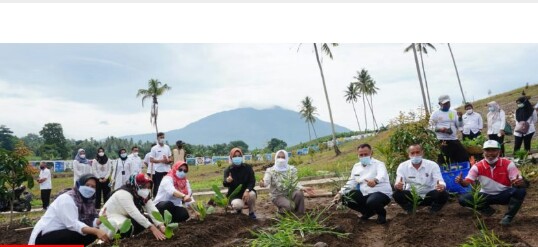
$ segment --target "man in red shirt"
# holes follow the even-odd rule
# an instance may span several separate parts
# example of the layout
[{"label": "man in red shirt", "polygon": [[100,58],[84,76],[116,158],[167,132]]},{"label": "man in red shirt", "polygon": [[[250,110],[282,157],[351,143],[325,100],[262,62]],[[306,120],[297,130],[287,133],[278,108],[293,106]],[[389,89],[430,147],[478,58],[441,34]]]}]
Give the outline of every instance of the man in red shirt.
[{"label": "man in red shirt", "polygon": [[[500,151],[500,146],[498,142],[493,140],[488,140],[483,144],[484,158],[473,166],[470,170],[466,178],[462,179],[461,175],[456,177],[455,181],[465,187],[474,183],[477,179],[481,186],[480,194],[485,198],[484,202],[478,208],[479,212],[490,217],[496,211],[489,205],[498,204],[504,205],[508,204],[508,210],[502,219],[500,223],[505,226],[510,224],[513,218],[521,207],[526,194],[526,184],[514,163],[508,159],[499,157]],[[473,196],[469,193],[460,197],[459,204],[465,207],[472,207]]]}]

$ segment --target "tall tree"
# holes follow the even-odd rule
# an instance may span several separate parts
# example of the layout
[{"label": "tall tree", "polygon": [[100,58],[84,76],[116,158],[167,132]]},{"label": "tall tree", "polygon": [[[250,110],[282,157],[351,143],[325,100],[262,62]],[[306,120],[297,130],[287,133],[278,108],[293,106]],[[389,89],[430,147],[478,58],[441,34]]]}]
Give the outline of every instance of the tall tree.
[{"label": "tall tree", "polygon": [[375,116],[373,105],[373,95],[377,94],[377,90],[380,89],[376,87],[376,83],[370,76],[370,80],[367,81],[366,88],[366,95],[369,96],[369,102],[367,97],[367,99],[372,116],[374,127],[375,131],[379,129]]},{"label": "tall tree", "polygon": [[299,111],[301,118],[304,118],[306,123],[307,123],[309,134],[309,141],[311,141],[310,126],[311,125],[314,132],[316,138],[317,138],[317,134],[316,132],[313,124],[316,120],[315,115],[317,115],[317,107],[314,106],[313,103],[312,99],[308,96],[306,96],[301,102],[302,106],[300,112]]},{"label": "tall tree", "polygon": [[[66,143],[66,139],[63,133],[63,129],[60,123],[47,123],[39,133],[42,137],[44,141],[42,145],[52,152],[56,153],[63,159],[67,159],[69,151],[67,149]],[[55,158],[57,157],[52,157]]]},{"label": "tall tree", "polygon": [[276,138],[272,138],[268,143],[267,147],[266,148],[268,152],[275,152],[279,150],[284,149],[287,147],[287,143],[284,141],[280,139]]},{"label": "tall tree", "polygon": [[366,96],[369,89],[368,88],[369,81],[371,80],[370,76],[367,71],[368,70],[362,69],[361,68],[361,72],[357,71],[357,76],[353,77],[358,81],[354,82],[354,83],[357,87],[360,94],[362,94],[365,125],[365,131],[367,131],[368,130],[367,125],[367,120],[366,101],[367,97]]},{"label": "tall tree", "polygon": [[17,138],[11,134],[13,134],[13,133],[9,128],[4,125],[0,125],[0,148],[1,148],[12,151],[13,150],[14,150]]},{"label": "tall tree", "polygon": [[452,58],[456,73],[460,89],[462,96],[464,102],[467,102],[465,98],[465,96],[462,87],[461,81],[459,75],[459,73],[457,67],[452,50],[450,45],[448,42],[448,47]]},{"label": "tall tree", "polygon": [[358,125],[359,131],[360,133],[361,129],[358,117],[354,105],[357,101],[360,96],[360,93],[356,84],[352,82],[348,85],[348,86],[344,92],[345,92],[345,98],[346,102],[351,103],[353,108],[357,123]]},{"label": "tall tree", "polygon": [[429,110],[426,98],[426,96],[424,91],[424,87],[422,81],[422,77],[420,71],[416,48],[414,44],[414,42],[411,46],[412,48],[416,66],[417,72],[419,78],[419,82],[421,90],[423,101],[425,111],[426,115],[429,115]]},{"label": "tall tree", "polygon": [[148,82],[148,89],[139,89],[136,96],[138,97],[142,96],[142,106],[144,106],[144,100],[151,98],[152,100],[152,106],[150,116],[150,123],[154,125],[157,133],[159,132],[157,123],[158,115],[158,97],[163,95],[167,91],[172,89],[166,84],[159,86],[163,83],[156,79],[150,79]]},{"label": "tall tree", "polygon": [[229,150],[230,150],[235,147],[240,147],[244,154],[249,152],[248,148],[249,148],[248,144],[241,140],[237,140],[235,141],[231,141],[229,144]]},{"label": "tall tree", "polygon": [[21,138],[21,139],[28,148],[37,156],[41,156],[40,152],[39,151],[40,147],[44,144],[44,139],[38,135],[37,134],[29,133],[29,134]]},{"label": "tall tree", "polygon": [[[420,56],[422,71],[424,78],[424,82],[426,89],[427,98],[430,111],[431,112],[432,110],[431,99],[430,97],[428,84],[425,69],[423,57],[423,53],[428,55],[428,47],[436,51],[436,48],[430,43],[415,43],[416,47],[416,48],[419,52]],[[404,51],[405,52],[409,52],[412,48],[411,46],[414,44],[409,45]]]},{"label": "tall tree", "polygon": [[[314,47],[316,58],[317,63],[319,68],[322,80],[325,95],[329,112],[330,119],[331,123],[333,141],[334,145],[335,155],[339,155],[341,152],[336,144],[336,134],[334,126],[334,120],[333,122],[332,112],[328,95],[325,79],[318,50],[317,45],[318,44],[314,43]],[[331,59],[333,59],[333,56],[329,46],[329,43],[322,43],[321,46],[321,51]],[[330,43],[330,45],[334,47],[338,46],[338,44],[336,43]]]}]

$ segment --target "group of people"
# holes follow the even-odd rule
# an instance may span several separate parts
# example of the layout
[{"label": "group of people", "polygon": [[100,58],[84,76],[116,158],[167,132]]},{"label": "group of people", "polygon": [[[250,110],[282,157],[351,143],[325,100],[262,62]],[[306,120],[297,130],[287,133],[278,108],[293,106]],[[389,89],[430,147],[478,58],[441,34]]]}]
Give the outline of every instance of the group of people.
[{"label": "group of people", "polygon": [[[443,95],[438,98],[440,108],[432,113],[429,120],[431,128],[435,133],[441,144],[441,153],[438,159],[438,164],[445,164],[459,162],[464,162],[469,160],[469,155],[459,140],[457,136],[459,130],[462,134],[463,139],[474,139],[482,134],[483,124],[482,116],[477,112],[475,112],[472,104],[468,103],[464,104],[465,113],[450,109],[451,104],[449,95]],[[530,151],[531,141],[535,131],[534,125],[538,120],[537,114],[538,108],[538,103],[533,107],[527,96],[521,96],[516,101],[517,108],[514,114],[515,124],[513,130],[514,140],[514,153],[521,149],[522,143],[526,152]],[[488,139],[497,141],[501,146],[501,155],[503,158],[505,154],[504,145],[504,140],[507,130],[512,130],[511,126],[508,122],[505,113],[497,102],[492,101],[487,104],[488,109],[487,118],[487,135]]]},{"label": "group of people", "polygon": [[[377,223],[382,224],[386,223],[386,213],[385,206],[391,202],[391,196],[398,205],[410,214],[415,208],[412,192],[419,195],[418,206],[430,206],[430,212],[435,214],[441,210],[448,200],[449,196],[439,165],[433,161],[422,158],[424,154],[422,147],[418,144],[411,145],[408,149],[409,159],[398,166],[395,181],[392,189],[386,167],[384,163],[372,157],[373,153],[371,146],[367,144],[361,144],[357,149],[359,162],[354,165],[350,177],[346,184],[334,198],[334,202],[341,202],[349,208],[361,213],[361,220],[366,220],[377,214]],[[500,144],[494,140],[488,140],[483,145],[484,159],[473,165],[465,178],[460,175],[455,178],[455,182],[466,187],[478,181],[481,186],[480,195],[485,199],[481,203],[473,202],[473,197],[471,193],[460,196],[459,200],[460,206],[469,207],[478,206],[477,210],[484,215],[490,216],[496,211],[489,205],[500,204],[509,206],[500,223],[505,226],[510,224],[523,203],[526,193],[526,184],[518,169],[513,162],[500,156],[501,151]]]}]

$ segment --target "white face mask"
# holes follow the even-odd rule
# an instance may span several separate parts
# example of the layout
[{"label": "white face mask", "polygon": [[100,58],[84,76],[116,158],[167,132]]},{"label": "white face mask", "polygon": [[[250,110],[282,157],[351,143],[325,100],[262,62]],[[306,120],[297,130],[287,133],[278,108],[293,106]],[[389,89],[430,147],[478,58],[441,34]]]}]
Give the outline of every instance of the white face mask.
[{"label": "white face mask", "polygon": [[469,115],[473,113],[473,111],[474,110],[470,109],[465,112]]},{"label": "white face mask", "polygon": [[158,141],[159,144],[164,144],[165,141],[164,138],[159,138]]},{"label": "white face mask", "polygon": [[490,160],[486,158],[486,161],[491,165],[492,164],[494,164],[498,161],[498,157],[497,157],[492,160]]},{"label": "white face mask", "polygon": [[123,158],[127,157],[127,154],[126,153],[122,153],[120,156]]},{"label": "white face mask", "polygon": [[133,155],[133,156],[137,157],[138,156],[138,152],[134,152]]},{"label": "white face mask", "polygon": [[140,197],[144,198],[144,199],[148,197],[150,193],[150,189],[145,188],[143,189],[139,189],[137,192],[137,193]]},{"label": "white face mask", "polygon": [[278,167],[282,168],[286,166],[286,160],[283,158],[277,158],[275,161],[275,165]]},{"label": "white face mask", "polygon": [[86,157],[85,154],[83,154],[79,155],[80,158],[84,159]]},{"label": "white face mask", "polygon": [[101,157],[105,156],[104,155],[104,152],[100,152],[97,154]]}]

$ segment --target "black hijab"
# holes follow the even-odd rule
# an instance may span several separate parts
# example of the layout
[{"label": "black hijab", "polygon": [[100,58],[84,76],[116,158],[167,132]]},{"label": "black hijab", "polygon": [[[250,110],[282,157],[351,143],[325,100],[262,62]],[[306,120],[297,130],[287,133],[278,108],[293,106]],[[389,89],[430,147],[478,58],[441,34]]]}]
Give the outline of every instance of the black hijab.
[{"label": "black hijab", "polygon": [[126,156],[125,158],[121,157],[121,152],[122,150],[126,151],[126,149],[123,149],[123,148],[119,150],[118,153],[119,158],[123,161],[124,161],[129,157]]},{"label": "black hijab", "polygon": [[531,104],[527,98],[526,96],[520,96],[522,97],[518,98],[516,102],[519,104],[519,103],[523,103],[525,105],[521,108],[518,107],[516,111],[516,119],[518,122],[521,121],[527,121],[532,115],[534,110]]},{"label": "black hijab", "polygon": [[99,151],[99,150],[103,150],[104,153],[104,149],[101,147],[99,147],[98,150],[97,154],[96,159],[97,160],[99,164],[103,165],[107,163],[108,162],[108,158],[106,154],[102,155],[104,156],[100,156],[98,155]]}]

